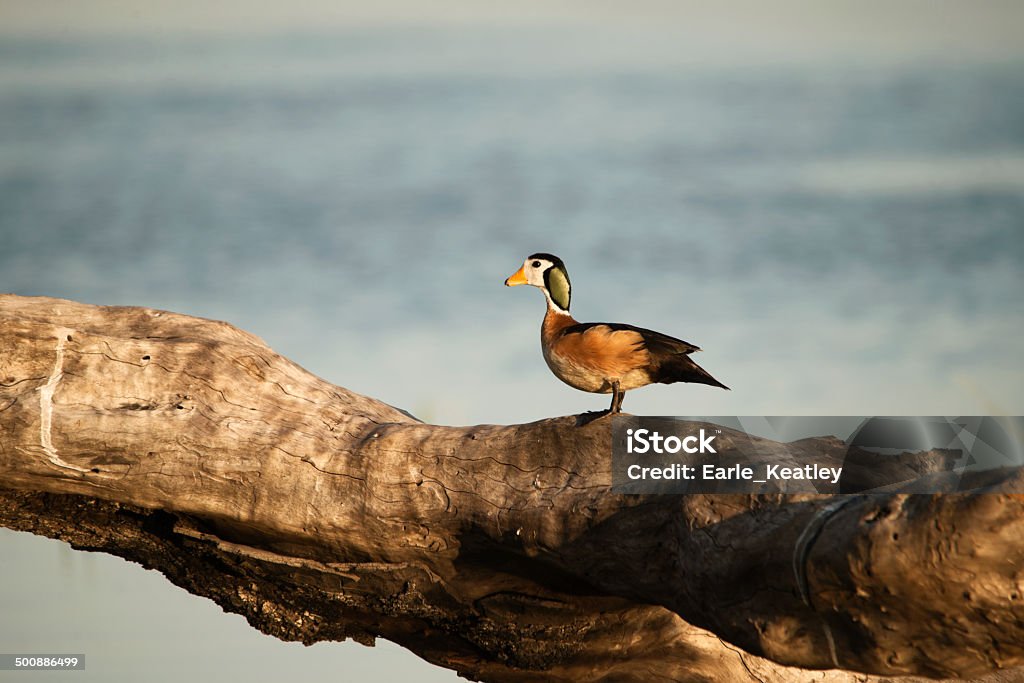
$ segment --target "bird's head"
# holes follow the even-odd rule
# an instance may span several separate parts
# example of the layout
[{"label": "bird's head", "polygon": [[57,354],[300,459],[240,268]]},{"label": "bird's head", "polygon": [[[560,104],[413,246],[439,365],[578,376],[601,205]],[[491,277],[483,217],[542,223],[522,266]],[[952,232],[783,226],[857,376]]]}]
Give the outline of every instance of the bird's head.
[{"label": "bird's head", "polygon": [[564,312],[569,312],[571,286],[569,278],[562,260],[556,256],[545,253],[535,253],[525,260],[521,268],[504,281],[506,286],[530,285],[540,288],[544,292],[549,304]]}]

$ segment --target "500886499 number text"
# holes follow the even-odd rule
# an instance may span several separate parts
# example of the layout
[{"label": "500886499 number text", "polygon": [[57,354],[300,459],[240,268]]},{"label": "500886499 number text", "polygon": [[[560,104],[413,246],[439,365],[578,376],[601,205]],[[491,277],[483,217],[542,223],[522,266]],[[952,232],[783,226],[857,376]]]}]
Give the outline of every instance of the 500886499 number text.
[{"label": "500886499 number text", "polygon": [[78,658],[66,658],[58,657],[54,658],[48,657],[15,657],[15,666],[20,667],[73,667],[78,665]]},{"label": "500886499 number text", "polygon": [[84,655],[8,654],[0,654],[0,670],[34,670],[47,669],[51,670],[84,669]]}]

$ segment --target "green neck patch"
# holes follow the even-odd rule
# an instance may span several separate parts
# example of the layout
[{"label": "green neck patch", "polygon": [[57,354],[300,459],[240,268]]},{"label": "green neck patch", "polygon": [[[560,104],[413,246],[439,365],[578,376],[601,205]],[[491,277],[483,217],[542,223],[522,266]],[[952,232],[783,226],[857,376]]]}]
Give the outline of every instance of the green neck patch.
[{"label": "green neck patch", "polygon": [[568,311],[570,303],[570,291],[571,287],[569,279],[563,268],[555,266],[548,269],[544,274],[546,286],[552,300],[559,308]]}]

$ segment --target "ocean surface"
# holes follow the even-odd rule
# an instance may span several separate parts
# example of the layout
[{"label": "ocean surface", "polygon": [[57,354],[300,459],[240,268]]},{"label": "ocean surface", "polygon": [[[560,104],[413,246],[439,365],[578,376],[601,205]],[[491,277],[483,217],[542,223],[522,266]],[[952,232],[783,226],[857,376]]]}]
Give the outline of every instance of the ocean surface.
[{"label": "ocean surface", "polygon": [[[801,60],[760,63],[708,63],[680,57],[663,43],[654,58],[604,39],[549,30],[421,31],[388,29],[228,38],[0,39],[0,291],[109,304],[152,306],[232,322],[318,375],[441,424],[507,423],[604,408],[609,399],[575,392],[551,377],[539,353],[542,296],[529,288],[505,289],[501,283],[535,250],[561,255],[572,278],[575,317],[645,325],[703,346],[700,363],[734,390],[654,386],[626,395],[626,411],[669,415],[909,415],[1022,414],[1024,395],[1024,63],[910,60],[896,62]],[[17,607],[20,620],[0,619],[0,642],[85,653],[103,680],[139,680],[155,659],[183,675],[193,669],[167,649],[184,648],[218,672],[214,642],[260,665],[270,641],[198,598],[187,600],[159,577],[115,559],[74,553],[5,530],[0,537],[0,614]],[[153,633],[147,612],[103,615],[106,603],[86,596],[119,570],[128,611],[150,603],[203,612],[183,633]],[[350,644],[297,650],[294,661],[311,662],[310,652],[341,652],[327,667],[360,666],[366,649]],[[400,665],[392,647],[352,680],[389,680]],[[43,581],[82,586],[44,609],[22,596],[46,590]],[[116,661],[116,638],[133,638],[143,656]],[[411,661],[419,680],[454,680],[454,675]],[[129,636],[101,630],[133,618]]]}]

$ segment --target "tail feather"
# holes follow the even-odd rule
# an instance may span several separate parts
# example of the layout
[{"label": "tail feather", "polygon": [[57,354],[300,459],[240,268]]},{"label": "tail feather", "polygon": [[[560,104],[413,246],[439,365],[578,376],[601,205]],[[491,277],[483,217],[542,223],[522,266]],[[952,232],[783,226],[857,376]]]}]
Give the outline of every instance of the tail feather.
[{"label": "tail feather", "polygon": [[727,386],[720,382],[695,362],[688,355],[678,354],[662,361],[659,365],[653,378],[655,382],[669,384],[678,382],[699,383],[724,389],[729,390]]}]

